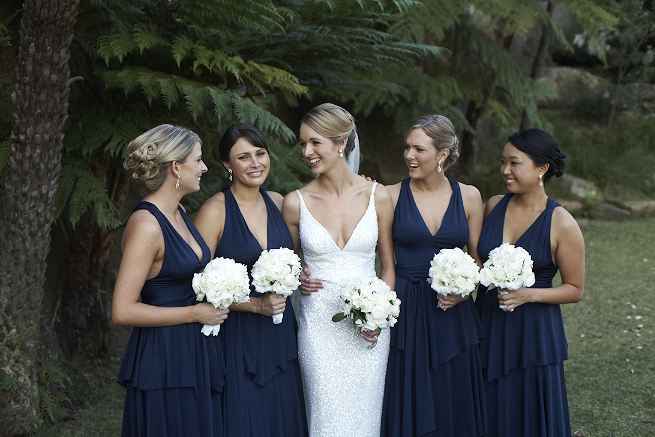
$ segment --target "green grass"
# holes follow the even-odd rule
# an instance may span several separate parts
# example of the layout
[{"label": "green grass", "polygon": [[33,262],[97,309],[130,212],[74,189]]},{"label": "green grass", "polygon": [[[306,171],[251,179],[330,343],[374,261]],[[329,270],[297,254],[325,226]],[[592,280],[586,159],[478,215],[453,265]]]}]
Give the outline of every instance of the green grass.
[{"label": "green grass", "polygon": [[586,437],[646,437],[655,436],[655,305],[653,298],[653,282],[655,275],[655,219],[618,223],[592,222],[585,226],[585,237],[587,244],[587,277],[585,295],[582,303],[565,306],[564,312],[570,348],[566,373],[573,430],[582,431]]},{"label": "green grass", "polygon": [[[575,305],[565,305],[564,310],[570,349],[566,373],[573,430],[583,432],[586,437],[655,437],[655,303],[652,289],[655,276],[655,219],[620,223],[591,222],[585,225],[585,237],[587,244],[587,283],[583,301]],[[118,359],[117,355],[104,365],[91,366],[84,389],[88,390],[87,403],[66,421],[42,431],[38,436],[59,436],[74,437],[91,436],[106,437],[119,435],[124,391],[115,381]]]}]

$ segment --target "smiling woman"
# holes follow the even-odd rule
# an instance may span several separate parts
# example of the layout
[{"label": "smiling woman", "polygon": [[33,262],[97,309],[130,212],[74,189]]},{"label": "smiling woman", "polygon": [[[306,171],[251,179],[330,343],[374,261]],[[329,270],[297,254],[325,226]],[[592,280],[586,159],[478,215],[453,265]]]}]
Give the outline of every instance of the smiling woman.
[{"label": "smiling woman", "polygon": [[[568,212],[547,196],[543,184],[552,175],[562,175],[564,158],[554,137],[539,129],[529,129],[512,135],[503,148],[500,171],[505,180],[507,194],[493,197],[487,202],[486,215],[478,247],[481,259],[486,260],[493,249],[504,243],[512,243],[526,250],[533,260],[536,280],[532,287],[506,292],[481,290],[476,303],[480,314],[482,363],[485,370],[487,405],[488,437],[515,437],[539,435],[558,437],[569,437],[571,433],[563,363],[569,357],[560,304],[577,302],[581,299],[585,277],[585,245],[579,226]],[[559,268],[562,284],[554,288],[553,279]]]},{"label": "smiling woman", "polygon": [[[302,249],[307,270],[315,278],[303,281],[298,309],[299,319],[298,346],[306,397],[310,436],[357,435],[361,437],[379,437],[385,372],[389,345],[389,331],[362,331],[359,339],[347,325],[333,323],[331,316],[341,310],[340,295],[352,279],[370,279],[375,277],[376,246],[381,262],[381,277],[392,289],[395,281],[391,240],[392,201],[385,189],[353,173],[345,160],[355,144],[355,126],[353,116],[343,108],[330,103],[316,106],[303,117],[299,135],[304,157],[316,177],[311,183],[285,197],[283,213],[297,247]],[[369,351],[367,342],[378,345]]]},{"label": "smiling woman", "polygon": [[[230,318],[221,331],[225,344],[227,370],[231,376],[226,380],[225,400],[226,436],[303,437],[307,435],[307,428],[297,352],[296,323],[293,306],[283,296],[273,293],[260,294],[251,289],[250,302],[232,305]],[[216,257],[230,258],[247,266],[250,271],[264,249],[292,248],[292,239],[280,213],[282,198],[281,194],[265,191],[263,185],[270,173],[270,159],[267,146],[258,130],[248,124],[228,128],[218,145],[218,155],[231,177],[231,184],[223,192],[215,194],[201,207],[195,222]],[[270,317],[276,314],[284,314],[280,324],[273,324]]]},{"label": "smiling woman", "polygon": [[112,318],[114,323],[133,327],[119,373],[119,380],[126,388],[122,436],[223,436],[222,393],[224,378],[222,342],[217,338],[205,338],[200,334],[201,324],[221,324],[227,316],[227,312],[218,310],[207,304],[197,304],[192,285],[193,275],[201,271],[210,259],[210,250],[179,203],[185,195],[199,190],[200,177],[208,170],[202,159],[202,149],[199,137],[190,130],[170,125],[160,125],[139,136],[129,144],[125,167],[134,179],[142,181],[149,192],[128,220],[123,239],[123,254],[113,293]]}]

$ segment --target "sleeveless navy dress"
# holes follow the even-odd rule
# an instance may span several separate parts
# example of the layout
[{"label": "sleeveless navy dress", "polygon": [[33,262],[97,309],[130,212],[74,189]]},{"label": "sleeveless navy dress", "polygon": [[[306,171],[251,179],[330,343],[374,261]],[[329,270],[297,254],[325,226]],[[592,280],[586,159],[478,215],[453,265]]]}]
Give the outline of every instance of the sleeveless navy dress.
[{"label": "sleeveless navy dress", "polygon": [[439,230],[433,236],[422,218],[413,197],[408,178],[403,181],[395,210],[392,230],[396,255],[396,291],[402,302],[399,322],[391,331],[391,346],[387,369],[382,423],[383,437],[454,437],[483,436],[485,431],[483,382],[478,344],[478,319],[472,299],[468,299],[445,311],[438,308],[436,294],[427,281],[430,264],[434,254],[445,248],[464,247],[468,240],[468,224],[458,182],[450,180],[452,195]]},{"label": "sleeveless navy dress", "polygon": [[[220,335],[224,336],[228,376],[226,381],[225,404],[226,436],[244,437],[307,437],[307,427],[303,391],[297,355],[297,325],[290,298],[288,298],[282,324],[274,325],[271,317],[246,312],[232,311],[221,329]],[[229,258],[246,265],[250,271],[263,249],[250,230],[229,187],[225,192],[225,225],[215,256]],[[276,205],[264,190],[260,190],[267,209],[267,249],[284,247],[292,249],[293,245],[289,231]],[[251,297],[262,297],[260,293],[252,291]]]},{"label": "sleeveless navy dress", "polygon": [[[225,437],[223,415],[223,394],[225,363],[221,337],[206,337],[201,332],[202,324],[190,323],[171,326],[151,327],[134,327],[131,332],[126,351],[123,357],[119,373],[119,382],[127,388],[123,418],[122,437]],[[164,259],[159,275],[146,281],[141,292],[141,301],[146,304],[164,307],[179,307],[197,304],[192,285],[193,274],[201,271],[211,258],[210,250],[184,210],[180,207],[180,212],[188,228],[201,248],[202,252],[201,260],[163,214],[154,204],[142,200],[135,208],[149,211],[159,222],[165,245]]]},{"label": "sleeveless navy dress", "polygon": [[[512,312],[501,311],[497,299],[497,290],[486,291],[482,286],[476,303],[481,319],[481,352],[486,384],[488,412],[488,435],[492,437],[571,437],[568,405],[562,363],[568,358],[567,346],[560,306],[555,304],[529,303],[519,306]],[[536,281],[533,288],[552,288],[552,280],[558,269],[552,259],[550,237],[552,214],[558,204],[549,198],[546,208],[514,244],[527,250],[531,254]],[[512,195],[507,193],[485,219],[479,245],[479,256],[486,261],[491,250],[502,244],[504,223],[507,207]]]}]

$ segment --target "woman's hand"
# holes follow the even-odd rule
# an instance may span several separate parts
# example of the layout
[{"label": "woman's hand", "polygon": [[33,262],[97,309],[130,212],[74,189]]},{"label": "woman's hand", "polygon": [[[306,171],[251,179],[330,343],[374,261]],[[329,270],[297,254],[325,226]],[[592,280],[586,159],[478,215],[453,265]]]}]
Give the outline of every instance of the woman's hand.
[{"label": "woman's hand", "polygon": [[498,293],[498,300],[500,308],[505,311],[510,312],[514,311],[518,307],[526,303],[531,302],[531,293],[530,289],[524,288],[512,291],[508,290],[500,290]]},{"label": "woman's hand", "polygon": [[301,293],[307,295],[320,291],[322,289],[323,285],[321,281],[311,277],[311,271],[308,266],[305,266],[302,271],[300,275],[300,283],[301,281],[300,289]]},{"label": "woman's hand", "polygon": [[276,314],[280,314],[284,312],[286,307],[286,297],[273,293],[266,293],[261,297],[256,299],[256,312],[259,314],[270,317]]},{"label": "woman's hand", "polygon": [[196,322],[208,325],[219,325],[223,323],[227,318],[229,313],[229,309],[222,310],[216,308],[209,304],[205,303],[201,303],[194,305],[193,310],[194,319]]},{"label": "woman's hand", "polygon": [[441,310],[445,311],[451,308],[467,299],[467,297],[463,297],[458,295],[454,295],[450,294],[445,296],[440,294],[438,296],[438,306]]},{"label": "woman's hand", "polygon": [[360,334],[360,335],[365,341],[369,342],[372,346],[376,344],[378,340],[378,338],[382,330],[378,329],[373,331],[366,329],[361,329]]}]

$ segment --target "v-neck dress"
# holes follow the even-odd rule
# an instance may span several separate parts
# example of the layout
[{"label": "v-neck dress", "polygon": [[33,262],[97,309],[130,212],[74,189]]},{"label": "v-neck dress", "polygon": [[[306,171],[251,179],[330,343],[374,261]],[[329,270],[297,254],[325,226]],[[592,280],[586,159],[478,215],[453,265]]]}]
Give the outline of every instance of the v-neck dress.
[{"label": "v-neck dress", "polygon": [[[148,327],[134,327],[131,332],[126,351],[123,357],[118,379],[127,389],[123,416],[122,437],[225,437],[223,417],[224,358],[222,337],[205,337],[201,332],[201,324],[189,323],[170,326]],[[142,200],[135,209],[149,211],[157,220],[161,228],[165,246],[164,257],[161,269],[157,276],[146,281],[141,291],[141,301],[146,304],[163,307],[180,307],[194,305],[197,301],[191,284],[194,273],[200,272],[209,261],[211,256],[210,250],[184,210],[178,209],[190,232],[201,248],[202,254],[200,258],[155,205]]]},{"label": "v-neck dress", "polygon": [[396,256],[396,291],[402,303],[399,322],[391,331],[391,346],[387,370],[384,403],[382,437],[444,436],[448,437],[484,436],[484,399],[482,373],[478,345],[479,322],[472,299],[468,299],[445,311],[438,308],[436,294],[427,281],[431,259],[442,249],[459,247],[463,249],[469,239],[468,223],[458,182],[450,179],[452,194],[440,228],[432,235],[416,206],[407,178],[402,181],[392,229]]},{"label": "v-neck dress", "polygon": [[[481,318],[481,354],[484,371],[488,404],[488,436],[493,437],[571,437],[569,415],[563,369],[563,362],[568,358],[567,345],[560,305],[539,303],[526,303],[509,312],[501,311],[497,299],[497,290],[487,291],[483,287],[476,302]],[[552,288],[554,276],[559,268],[553,263],[550,241],[550,233],[553,211],[558,205],[554,200],[548,199],[546,208],[514,244],[523,248],[531,255],[536,280],[532,288]],[[507,193],[486,217],[478,247],[481,259],[486,260],[491,250],[503,243],[503,233],[506,211],[512,195]]]},{"label": "v-neck dress", "polygon": [[[274,325],[271,317],[248,312],[232,311],[223,325],[220,335],[224,336],[228,375],[226,380],[225,405],[226,435],[244,437],[303,437],[307,435],[307,425],[300,371],[298,361],[297,336],[297,325],[291,299],[287,299],[282,324]],[[225,192],[225,225],[215,256],[229,258],[246,265],[250,271],[263,249],[249,228],[229,187]],[[265,190],[259,190],[266,204],[267,216],[267,250],[284,247],[294,249],[291,236],[279,210]],[[253,290],[250,297],[263,296]]]}]

